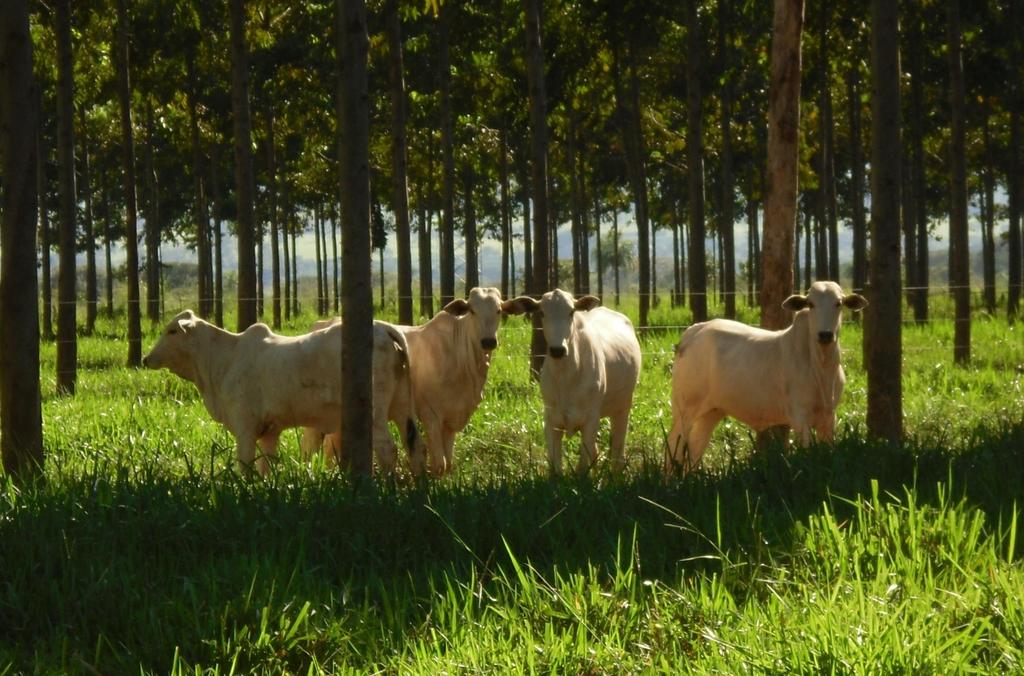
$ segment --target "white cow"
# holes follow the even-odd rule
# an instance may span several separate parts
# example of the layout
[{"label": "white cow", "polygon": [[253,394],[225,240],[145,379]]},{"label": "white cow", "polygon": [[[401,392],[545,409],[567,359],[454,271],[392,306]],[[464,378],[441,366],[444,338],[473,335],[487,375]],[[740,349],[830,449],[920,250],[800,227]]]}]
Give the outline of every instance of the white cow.
[{"label": "white cow", "polygon": [[845,383],[838,340],[844,307],[860,311],[868,302],[858,294],[844,295],[838,283],[818,281],[811,285],[807,295],[791,295],[782,306],[796,313],[789,329],[771,331],[728,320],[716,319],[690,326],[683,334],[674,357],[671,403],[673,419],[665,470],[687,472],[697,467],[719,421],[728,415],[759,431],[783,424],[795,429],[802,445],[810,444],[812,428],[823,441],[833,440],[837,408]]},{"label": "white cow", "polygon": [[430,457],[430,472],[438,477],[453,469],[455,435],[463,429],[481,402],[490,364],[491,352],[498,346],[497,333],[502,315],[511,301],[503,302],[499,289],[476,287],[470,290],[468,299],[454,299],[425,324],[418,326],[398,326],[407,339],[410,352],[410,364],[416,411],[423,428]]},{"label": "white cow", "polygon": [[[425,470],[426,460],[425,447],[416,427],[416,417],[411,380],[409,350],[404,334],[391,323],[374,320],[374,347],[372,371],[373,393],[373,443],[376,455],[383,470],[391,472],[395,465],[396,447],[387,426],[389,420],[396,424],[410,457],[411,470],[415,476],[421,476]],[[306,460],[323,443],[324,453],[330,465],[345,461],[339,434],[333,433],[325,436],[321,431],[311,427],[305,427],[300,447]],[[315,332],[341,324],[340,317],[316,321],[311,330]]]},{"label": "white cow", "polygon": [[236,439],[238,464],[245,473],[252,469],[257,443],[263,452],[255,464],[262,474],[268,471],[267,459],[276,455],[279,436],[285,428],[304,426],[327,432],[340,432],[341,384],[341,325],[335,326],[298,337],[278,336],[266,324],[255,324],[239,334],[223,330],[199,318],[189,309],[172,319],[156,344],[143,360],[145,366],[155,369],[165,368],[196,385],[211,416],[226,427]]},{"label": "white cow", "polygon": [[527,296],[516,297],[510,310],[517,313],[541,311],[543,329],[548,351],[540,375],[540,384],[545,407],[545,431],[550,471],[561,473],[563,435],[581,432],[581,448],[577,474],[586,474],[596,458],[596,438],[600,418],[607,417],[611,420],[611,449],[612,469],[618,471],[624,466],[624,445],[633,396],[641,368],[641,349],[631,322],[624,314],[599,306],[601,300],[590,295],[577,299],[565,291],[555,290],[544,294],[539,302]]},{"label": "white cow", "polygon": [[[406,336],[409,352],[409,364],[415,411],[422,425],[430,458],[430,472],[437,477],[453,469],[455,435],[464,428],[482,400],[492,352],[498,345],[497,334],[502,313],[511,301],[502,302],[500,291],[494,288],[472,288],[467,299],[454,299],[425,324],[418,326],[394,326]],[[308,445],[315,446],[317,440],[310,435]]]}]

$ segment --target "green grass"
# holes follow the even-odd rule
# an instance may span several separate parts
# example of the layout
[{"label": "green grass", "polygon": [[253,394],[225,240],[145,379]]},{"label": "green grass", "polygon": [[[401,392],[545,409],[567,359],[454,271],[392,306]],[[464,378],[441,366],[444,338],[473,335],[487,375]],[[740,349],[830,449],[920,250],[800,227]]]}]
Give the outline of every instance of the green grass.
[{"label": "green grass", "polygon": [[[357,492],[320,462],[299,463],[297,434],[283,438],[282,459],[268,480],[243,480],[233,471],[233,440],[205,411],[194,388],[168,373],[124,369],[127,347],[117,329],[101,322],[97,336],[80,339],[79,393],[73,398],[54,397],[54,345],[43,347],[46,483],[20,490],[6,484],[0,497],[0,673],[461,672],[904,672],[1019,671],[1024,667],[1024,547],[1017,533],[1024,496],[1024,340],[1001,320],[979,319],[974,326],[974,362],[965,369],[951,366],[952,325],[947,320],[905,330],[905,411],[908,443],[898,448],[865,439],[866,386],[860,351],[860,327],[849,322],[841,335],[848,380],[836,445],[752,453],[751,434],[736,422],[720,426],[701,472],[666,484],[658,472],[668,408],[670,354],[680,328],[643,331],[644,367],[627,446],[629,470],[617,479],[601,468],[587,481],[546,477],[539,392],[526,373],[527,325],[514,319],[503,327],[483,405],[457,442],[455,475],[418,489],[402,473],[397,484]],[[659,325],[682,326],[689,316],[662,303],[651,316]],[[297,333],[314,320],[304,315],[289,325]],[[575,441],[567,444],[567,462],[575,462]]]}]

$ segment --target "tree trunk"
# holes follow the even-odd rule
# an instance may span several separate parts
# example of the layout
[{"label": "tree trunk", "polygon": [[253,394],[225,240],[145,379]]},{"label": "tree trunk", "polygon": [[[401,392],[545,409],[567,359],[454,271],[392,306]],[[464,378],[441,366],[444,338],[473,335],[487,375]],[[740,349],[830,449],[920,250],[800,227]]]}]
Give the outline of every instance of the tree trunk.
[{"label": "tree trunk", "polygon": [[761,295],[761,325],[768,329],[783,329],[790,324],[789,313],[781,305],[793,291],[793,257],[797,202],[800,105],[801,39],[804,0],[775,0],[774,10],[768,114],[768,139],[767,144],[768,166],[765,202]]},{"label": "tree trunk", "polygon": [[532,286],[533,275],[532,252],[531,215],[530,184],[530,178],[525,158],[521,164],[521,170],[519,176],[519,182],[523,215],[524,262],[524,291]]},{"label": "tree trunk", "polygon": [[111,256],[112,243],[111,228],[112,209],[110,191],[105,179],[107,174],[101,174],[102,178],[101,183],[103,206],[103,235],[105,259],[105,313],[108,319],[113,319],[114,315],[113,294],[113,276]]},{"label": "tree trunk", "polygon": [[47,193],[46,167],[48,158],[48,151],[42,129],[41,100],[36,100],[38,127],[35,131],[36,137],[36,154],[38,161],[36,167],[36,182],[38,213],[38,235],[40,251],[40,270],[43,304],[43,340],[54,341],[52,297],[52,285],[50,227]]},{"label": "tree trunk", "polygon": [[747,200],[748,251],[747,266],[747,305],[751,308],[755,307],[756,295],[755,280],[758,280],[757,253],[756,247],[758,224],[758,204],[751,185],[751,190]]},{"label": "tree trunk", "polygon": [[[731,131],[732,117],[733,88],[731,71],[727,70],[722,95],[722,163],[721,187],[722,193],[720,229],[723,240],[723,252],[724,276],[722,281],[725,300],[725,317],[732,319],[736,318],[735,238],[734,229],[734,179],[732,137]],[[720,0],[719,5],[720,14],[719,25],[719,51],[723,59],[724,68],[729,69],[731,64],[731,52],[726,45],[731,44],[727,30],[731,16],[731,10],[728,0]]]},{"label": "tree trunk", "polygon": [[868,382],[867,428],[870,434],[899,444],[903,437],[901,369],[902,359],[901,317],[900,220],[901,157],[900,118],[899,5],[888,0],[872,0],[871,5],[871,215],[871,244],[869,274],[870,305],[866,309],[863,350]]},{"label": "tree trunk", "polygon": [[637,229],[637,256],[639,271],[639,321],[642,326],[647,326],[650,304],[650,252],[649,237],[650,233],[647,204],[646,171],[640,123],[639,100],[639,89],[631,48],[628,54],[630,76],[630,95],[627,103],[621,76],[618,53],[618,42],[613,47],[613,77],[618,114],[622,122],[622,130],[627,162],[627,169],[634,199],[634,212]]},{"label": "tree trunk", "polygon": [[211,146],[211,156],[210,165],[211,169],[210,182],[213,211],[212,216],[214,231],[214,315],[217,326],[224,328],[223,297],[223,260],[221,220],[222,207],[219,178],[219,146],[214,142]]},{"label": "tree trunk", "polygon": [[687,63],[686,70],[687,92],[687,120],[688,200],[690,229],[689,248],[689,269],[690,305],[693,315],[693,323],[706,321],[708,316],[706,255],[704,249],[705,238],[703,156],[702,105],[700,82],[701,60],[703,48],[698,19],[696,0],[687,0]]},{"label": "tree trunk", "polygon": [[207,318],[212,315],[214,308],[214,297],[212,259],[208,212],[202,177],[203,173],[202,164],[203,151],[198,119],[197,99],[197,87],[195,65],[195,49],[188,49],[186,59],[188,86],[187,98],[191,139],[194,200],[193,205],[196,230],[196,242],[198,263],[197,270],[198,307],[200,316]]},{"label": "tree trunk", "polygon": [[159,248],[160,231],[159,216],[159,200],[153,153],[154,139],[152,101],[148,95],[146,101],[146,137],[143,153],[143,163],[145,175],[144,185],[145,227],[146,267],[146,310],[147,318],[153,325],[160,321],[160,281]]},{"label": "tree trunk", "polygon": [[590,274],[590,257],[589,242],[590,232],[589,211],[587,207],[586,176],[587,167],[583,155],[578,155],[579,163],[579,197],[581,217],[581,239],[580,250],[581,284],[582,291],[585,295],[591,293]]},{"label": "tree trunk", "polygon": [[253,165],[251,153],[251,122],[250,115],[248,53],[245,32],[245,0],[229,0],[232,80],[232,101],[234,141],[238,254],[238,305],[237,330],[241,332],[257,321],[255,244],[254,185]]},{"label": "tree trunk", "polygon": [[[316,291],[316,309],[318,317],[325,315],[324,304],[324,299],[325,279],[322,271],[321,264],[322,256],[326,253],[321,250],[320,232],[320,216],[318,208],[314,207],[314,217],[313,221],[314,227],[315,253],[316,277],[317,282]],[[383,273],[381,276],[383,281]]]},{"label": "tree trunk", "polygon": [[70,6],[69,0],[58,0],[55,4],[58,82],[57,95],[59,193],[60,203],[59,243],[60,247],[58,290],[57,362],[56,389],[58,394],[74,395],[76,387],[77,369],[76,208],[74,141],[74,88]]},{"label": "tree trunk", "polygon": [[98,286],[96,260],[96,244],[93,202],[93,193],[90,172],[90,164],[85,109],[83,105],[79,110],[81,149],[81,191],[84,197],[83,223],[86,246],[86,333],[91,336],[94,332],[98,311]]},{"label": "tree trunk", "polygon": [[[499,190],[501,234],[501,253],[500,290],[503,298],[510,298],[510,263],[512,258],[511,237],[510,183],[508,161],[508,135],[507,124],[503,123],[500,130],[499,147]],[[512,279],[512,288],[514,288],[514,279]],[[514,268],[511,272],[514,278]]]},{"label": "tree trunk", "polygon": [[995,207],[994,203],[995,181],[994,169],[995,161],[990,134],[990,121],[991,111],[989,106],[986,102],[983,136],[985,163],[982,172],[982,203],[986,206],[982,211],[983,268],[984,288],[983,296],[987,312],[993,316],[996,311],[995,256],[994,224],[995,218]]},{"label": "tree trunk", "polygon": [[568,128],[566,132],[566,155],[569,183],[569,199],[571,215],[571,226],[573,289],[573,294],[578,297],[583,296],[582,267],[582,238],[581,213],[579,183],[580,179],[577,161],[576,112],[574,108],[568,112]]},{"label": "tree trunk", "polygon": [[333,289],[333,310],[334,314],[340,313],[339,261],[337,237],[338,221],[338,217],[332,217],[331,225],[332,247],[332,258],[333,262],[332,267]]},{"label": "tree trunk", "polygon": [[596,250],[595,252],[597,264],[597,276],[596,280],[598,297],[603,299],[603,269],[601,221],[602,214],[598,197],[595,189],[594,202],[595,245]]},{"label": "tree trunk", "polygon": [[118,38],[113,62],[117,64],[122,144],[122,164],[124,199],[126,207],[125,237],[126,243],[128,343],[128,367],[137,368],[141,366],[141,320],[137,221],[136,182],[134,163],[134,142],[130,108],[131,90],[129,75],[129,32],[127,0],[118,0]]},{"label": "tree trunk", "polygon": [[[526,42],[526,52],[531,142],[531,166],[534,236],[533,241],[532,274],[526,292],[535,296],[546,292],[550,276],[549,253],[549,228],[548,203],[547,140],[548,136],[543,54],[541,40],[541,0],[523,0]],[[531,372],[536,379],[539,375],[546,351],[546,344],[543,334],[538,313],[533,313],[533,328],[531,342]],[[553,264],[557,268],[557,259]]]},{"label": "tree trunk", "polygon": [[480,286],[477,226],[474,198],[475,179],[475,170],[472,165],[467,165],[464,171],[464,199],[465,215],[464,234],[465,256],[465,289],[467,296],[470,289]]},{"label": "tree trunk", "polygon": [[866,222],[864,206],[864,164],[862,156],[861,125],[860,75],[859,66],[855,65],[848,70],[848,108],[851,168],[850,199],[852,206],[853,256],[853,272],[852,287],[854,292],[863,293],[867,277],[866,254]]},{"label": "tree trunk", "polygon": [[419,218],[418,241],[419,267],[420,313],[421,317],[431,318],[434,314],[432,290],[432,274],[431,225],[424,199],[420,198],[419,203]]},{"label": "tree trunk", "polygon": [[965,109],[966,101],[961,46],[961,26],[959,0],[947,0],[947,30],[950,85],[951,140],[949,149],[950,155],[950,243],[951,255],[950,278],[955,306],[954,359],[957,364],[967,364],[970,360],[970,279],[967,205]]},{"label": "tree trunk", "polygon": [[832,39],[829,35],[831,4],[822,2],[819,7],[820,16],[819,37],[819,49],[821,74],[820,91],[820,107],[821,163],[820,170],[823,238],[825,246],[826,271],[824,278],[839,283],[838,226],[834,168],[835,164],[834,125],[832,100],[831,59],[829,49]]},{"label": "tree trunk", "polygon": [[620,305],[620,268],[621,262],[620,258],[618,216],[618,210],[614,205],[612,210],[613,222],[613,258],[614,280],[614,295],[616,308]]},{"label": "tree trunk", "polygon": [[257,319],[261,322],[264,315],[264,286],[263,282],[264,274],[264,224],[257,219],[256,228],[255,246],[256,254],[256,305]]},{"label": "tree trunk", "polygon": [[285,321],[289,321],[293,315],[291,284],[291,264],[289,236],[289,232],[291,225],[291,216],[290,193],[287,182],[283,188],[283,208],[281,212],[281,217],[280,225],[282,244],[284,287],[284,315]]},{"label": "tree trunk", "polygon": [[279,219],[276,154],[275,119],[275,113],[273,103],[268,101],[266,114],[268,193],[271,248],[272,306],[272,325],[275,330],[279,330],[282,325],[280,239],[279,234],[280,228]]},{"label": "tree trunk", "polygon": [[[1008,171],[1007,175],[1008,193],[1008,282],[1007,311],[1009,322],[1014,323],[1017,317],[1022,289],[1022,235],[1021,231],[1022,193],[1021,150],[1021,111],[1024,106],[1024,94],[1021,90],[1021,82],[1019,78],[1011,80],[1011,90],[1009,98],[1010,119]],[[1019,73],[1021,64],[1021,40],[1019,32],[1014,31],[1010,51],[1011,72]],[[1012,0],[1010,7],[1010,26],[1016,26],[1020,20],[1020,0]]]},{"label": "tree trunk", "polygon": [[398,322],[409,326],[413,322],[413,308],[410,233],[407,178],[406,109],[402,39],[398,0],[388,0],[385,6],[389,49],[389,78],[391,105],[392,163],[393,167],[392,206],[395,217],[397,266]]},{"label": "tree trunk", "polygon": [[443,218],[440,229],[439,254],[441,304],[442,308],[454,298],[455,279],[454,270],[454,193],[455,174],[453,144],[453,127],[450,88],[451,73],[449,47],[449,15],[453,10],[452,6],[445,4],[439,11],[439,38],[440,42],[439,73],[441,105],[441,134],[443,165]]},{"label": "tree trunk", "polygon": [[348,455],[352,476],[369,480],[372,469],[371,423],[372,397],[371,379],[373,334],[373,314],[370,263],[370,197],[368,140],[369,106],[367,75],[368,42],[365,0],[337,0],[337,56],[340,75],[338,84],[339,160],[341,171],[340,198],[342,207],[342,306],[343,310],[342,351],[342,445]]},{"label": "tree trunk", "polygon": [[300,223],[296,214],[290,233],[291,239],[291,266],[292,282],[291,286],[293,315],[297,317],[301,312],[301,308],[299,300],[298,275],[297,266],[297,239],[300,227]]},{"label": "tree trunk", "polygon": [[36,252],[37,186],[32,184],[37,174],[39,129],[37,99],[33,77],[32,52],[27,3],[23,0],[5,0],[0,6],[0,166],[4,181],[0,214],[0,307],[0,452],[5,473],[19,483],[41,475],[44,461],[40,384],[39,350],[38,289],[35,264]]}]

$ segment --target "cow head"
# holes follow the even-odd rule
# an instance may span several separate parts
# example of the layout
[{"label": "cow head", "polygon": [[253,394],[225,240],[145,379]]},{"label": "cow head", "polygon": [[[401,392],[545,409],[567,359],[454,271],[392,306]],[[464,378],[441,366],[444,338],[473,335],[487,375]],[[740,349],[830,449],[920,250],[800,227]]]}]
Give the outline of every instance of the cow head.
[{"label": "cow head", "polygon": [[601,301],[595,296],[587,295],[577,299],[567,292],[557,289],[543,295],[539,302],[527,296],[522,296],[507,302],[509,314],[530,313],[540,311],[545,340],[548,346],[548,353],[552,358],[559,359],[567,355],[571,345],[571,338],[575,329],[575,312],[587,312],[600,305]]},{"label": "cow head", "polygon": [[159,339],[147,355],[143,358],[142,362],[145,367],[153,369],[167,368],[177,375],[190,381],[194,380],[195,361],[192,348],[194,341],[193,335],[200,320],[191,310],[185,310],[173,318],[165,327]]},{"label": "cow head", "polygon": [[498,344],[497,333],[504,304],[499,290],[493,287],[487,288],[474,287],[470,290],[468,299],[456,299],[447,304],[442,310],[471,323],[479,342],[481,350],[488,352],[496,348]]},{"label": "cow head", "polygon": [[823,346],[832,345],[838,338],[842,320],[842,308],[846,307],[858,312],[868,304],[863,296],[855,293],[844,295],[840,286],[832,281],[819,281],[812,284],[807,295],[792,295],[784,301],[783,307],[792,311],[808,310],[808,320],[807,324],[811,340]]}]

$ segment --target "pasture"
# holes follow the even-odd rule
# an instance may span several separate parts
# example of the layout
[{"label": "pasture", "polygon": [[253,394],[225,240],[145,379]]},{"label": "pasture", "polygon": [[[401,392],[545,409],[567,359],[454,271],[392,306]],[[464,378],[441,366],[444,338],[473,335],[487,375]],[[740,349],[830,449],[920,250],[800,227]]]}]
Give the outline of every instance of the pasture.
[{"label": "pasture", "polygon": [[[125,369],[124,322],[100,323],[96,336],[81,337],[78,394],[73,398],[54,397],[55,346],[43,345],[46,484],[18,490],[6,483],[0,502],[0,672],[155,673],[345,672],[362,673],[904,672],[1019,671],[1024,668],[1024,550],[1017,532],[1024,498],[1024,344],[1020,328],[978,315],[973,324],[974,357],[969,368],[952,366],[952,319],[904,327],[904,403],[907,444],[898,448],[865,438],[866,379],[861,364],[861,326],[847,318],[841,338],[847,381],[835,446],[752,451],[752,434],[732,421],[719,426],[700,472],[666,483],[659,472],[670,416],[668,400],[672,351],[689,313],[661,303],[651,321],[670,328],[642,330],[643,367],[627,440],[627,472],[618,478],[606,471],[607,421],[601,425],[599,467],[587,480],[547,478],[540,392],[528,374],[528,323],[513,317],[501,329],[482,406],[456,442],[454,474],[421,488],[409,481],[406,464],[396,482],[357,491],[320,461],[305,466],[298,457],[298,432],[283,434],[280,460],[268,479],[244,479],[235,471],[233,439],[205,411],[194,387],[169,373]],[[315,319],[308,314],[291,322],[284,333],[300,333]],[[578,437],[566,442],[566,467],[575,465]],[[935,317],[949,316],[936,298]]]}]

